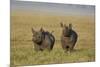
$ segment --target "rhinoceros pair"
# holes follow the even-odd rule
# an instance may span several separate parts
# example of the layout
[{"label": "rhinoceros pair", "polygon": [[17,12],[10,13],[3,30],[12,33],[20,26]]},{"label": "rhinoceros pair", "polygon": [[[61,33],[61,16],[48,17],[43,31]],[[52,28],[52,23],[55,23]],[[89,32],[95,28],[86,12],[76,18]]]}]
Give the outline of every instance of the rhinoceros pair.
[{"label": "rhinoceros pair", "polygon": [[[53,34],[47,31],[45,31],[42,27],[39,31],[35,31],[32,27],[32,31],[33,35],[32,40],[34,44],[34,50],[37,51],[42,51],[46,49],[50,51],[52,50],[55,42],[55,38]],[[65,51],[72,51],[77,41],[78,36],[76,32],[72,29],[72,24],[69,24],[69,26],[64,25],[66,24],[61,23],[60,24],[62,28],[61,42],[62,47],[64,50]]]}]

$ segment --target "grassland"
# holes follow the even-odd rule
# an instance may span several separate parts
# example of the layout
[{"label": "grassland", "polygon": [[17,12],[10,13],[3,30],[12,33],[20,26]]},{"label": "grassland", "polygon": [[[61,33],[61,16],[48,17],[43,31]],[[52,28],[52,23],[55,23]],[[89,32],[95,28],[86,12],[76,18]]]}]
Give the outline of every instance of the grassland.
[{"label": "grassland", "polygon": [[[94,16],[88,16],[70,15],[58,15],[54,14],[38,13],[28,13],[20,12],[16,12],[11,14],[11,40],[10,38],[11,44],[11,65],[30,65],[47,64],[52,64],[65,63],[82,62],[90,62],[95,61],[95,29],[95,21]],[[55,42],[54,48],[51,52],[45,51],[41,52],[35,52],[33,48],[33,44],[31,40],[32,39],[32,35],[31,28],[34,27],[34,29],[38,30],[42,27],[46,30],[50,31],[51,33],[52,29],[54,31],[53,35],[54,35],[56,39],[56,44]],[[71,54],[68,54],[64,53],[62,48],[61,47],[60,38],[61,34],[61,30],[62,31],[59,23],[62,21],[67,25],[70,23],[74,24],[73,25],[73,29],[77,32],[79,37],[74,50]]]}]

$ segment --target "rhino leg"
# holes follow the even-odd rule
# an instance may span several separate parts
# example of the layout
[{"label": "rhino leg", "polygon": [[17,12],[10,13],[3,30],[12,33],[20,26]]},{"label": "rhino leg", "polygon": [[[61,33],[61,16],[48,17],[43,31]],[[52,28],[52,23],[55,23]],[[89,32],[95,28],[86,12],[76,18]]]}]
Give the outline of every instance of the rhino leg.
[{"label": "rhino leg", "polygon": [[34,43],[34,50],[36,51],[40,51],[40,46]]}]

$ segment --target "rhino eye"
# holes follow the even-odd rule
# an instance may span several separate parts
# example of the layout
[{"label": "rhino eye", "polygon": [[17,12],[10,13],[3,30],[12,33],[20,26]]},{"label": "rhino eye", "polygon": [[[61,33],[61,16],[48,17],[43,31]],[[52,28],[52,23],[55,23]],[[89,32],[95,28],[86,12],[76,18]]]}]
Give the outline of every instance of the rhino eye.
[{"label": "rhino eye", "polygon": [[40,38],[40,36],[36,36],[39,38]]},{"label": "rhino eye", "polygon": [[38,37],[41,38],[41,36]]}]

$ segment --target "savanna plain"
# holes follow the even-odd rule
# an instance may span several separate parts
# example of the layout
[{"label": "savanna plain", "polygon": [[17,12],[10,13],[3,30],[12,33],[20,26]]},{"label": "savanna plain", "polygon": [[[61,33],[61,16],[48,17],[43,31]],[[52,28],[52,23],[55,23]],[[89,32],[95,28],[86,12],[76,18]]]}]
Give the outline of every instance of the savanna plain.
[{"label": "savanna plain", "polygon": [[[34,13],[26,12],[12,12],[11,15],[11,31],[10,36],[11,36],[10,40],[11,46],[11,65],[33,65],[50,64],[68,63],[74,63],[87,62],[91,62],[95,61],[95,20],[94,16],[90,15],[65,15],[48,13],[38,12],[32,12]],[[54,46],[53,50],[50,52],[46,51],[46,50],[42,52],[41,51],[37,52],[34,51],[34,48],[32,40],[32,32],[31,30],[32,26],[35,30],[39,31],[42,26],[43,28],[43,29],[48,31],[50,32],[55,31],[52,34],[54,35],[56,40]],[[72,23],[73,28],[78,34],[78,40],[73,51],[69,54],[65,53],[64,52],[61,46],[60,37],[61,39],[62,28],[60,26],[60,22],[62,22],[67,25],[70,23]]]}]

